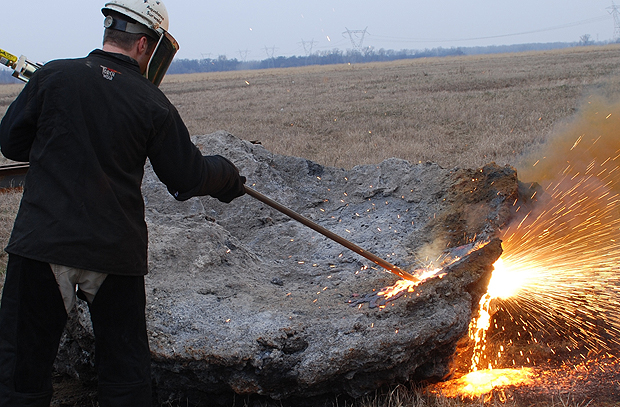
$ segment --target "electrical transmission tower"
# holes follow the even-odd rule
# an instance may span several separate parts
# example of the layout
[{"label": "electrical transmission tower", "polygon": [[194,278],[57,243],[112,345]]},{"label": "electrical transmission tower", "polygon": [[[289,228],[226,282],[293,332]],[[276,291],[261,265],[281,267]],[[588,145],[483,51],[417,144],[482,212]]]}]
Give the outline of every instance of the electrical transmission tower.
[{"label": "electrical transmission tower", "polygon": [[270,48],[269,48],[265,46],[264,49],[266,53],[268,58],[272,58],[273,60],[276,50],[277,50],[275,46]]},{"label": "electrical transmission tower", "polygon": [[363,30],[349,30],[349,29],[345,27],[346,31],[344,33],[343,31],[343,36],[347,33],[350,39],[354,50],[360,51],[362,50],[364,38],[367,33],[367,27]]},{"label": "electrical transmission tower", "polygon": [[270,48],[266,47],[264,49],[267,55],[268,59],[272,60],[271,61],[271,64],[274,68],[275,66],[275,60],[274,56],[277,49],[275,46]]},{"label": "electrical transmission tower", "polygon": [[244,63],[245,62],[246,62],[247,57],[250,52],[250,50],[246,50],[248,49],[244,50],[239,50],[239,52],[240,56]]},{"label": "electrical transmission tower", "polygon": [[615,4],[612,0],[612,6],[608,7],[609,13],[613,16],[614,22],[614,35],[613,37],[615,42],[619,42],[620,40],[620,6],[615,5]]},{"label": "electrical transmission tower", "polygon": [[317,42],[314,41],[314,39],[310,41],[304,41],[302,38],[301,43],[302,45],[306,54],[306,56],[310,56],[312,52],[313,47]]}]

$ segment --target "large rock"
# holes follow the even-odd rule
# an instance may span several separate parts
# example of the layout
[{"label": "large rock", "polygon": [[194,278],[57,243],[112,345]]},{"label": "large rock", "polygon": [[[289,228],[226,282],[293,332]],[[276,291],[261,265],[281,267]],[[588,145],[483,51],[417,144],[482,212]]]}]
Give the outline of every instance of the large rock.
[{"label": "large rock", "polygon": [[[386,384],[423,379],[440,379],[448,375],[456,344],[467,332],[468,325],[502,247],[495,237],[499,227],[507,220],[517,193],[516,171],[491,164],[479,170],[445,169],[431,163],[414,165],[393,158],[376,165],[354,167],[351,171],[325,167],[304,159],[272,154],[261,146],[242,141],[224,132],[194,138],[205,154],[222,154],[236,163],[252,187],[371,252],[407,270],[445,262],[439,277],[430,279],[406,295],[373,309],[362,301],[354,307],[348,302],[396,282],[399,278],[345,248],[246,195],[227,205],[207,196],[180,203],[171,198],[148,166],[143,185],[150,235],[150,273],[147,277],[147,313],[155,383],[161,399],[184,397],[197,401],[216,394],[258,394],[280,399],[337,394],[359,396]],[[92,340],[86,311],[81,306],[79,316],[72,318],[56,367],[84,377],[92,364]],[[469,254],[449,249],[475,242],[490,242]]]}]

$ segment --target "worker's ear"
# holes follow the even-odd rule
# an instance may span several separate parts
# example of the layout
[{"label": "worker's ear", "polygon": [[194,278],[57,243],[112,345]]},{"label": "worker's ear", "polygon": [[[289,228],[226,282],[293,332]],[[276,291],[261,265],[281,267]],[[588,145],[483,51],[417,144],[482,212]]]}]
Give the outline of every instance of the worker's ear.
[{"label": "worker's ear", "polygon": [[138,42],[138,46],[137,44],[139,54],[145,54],[148,50],[148,40],[146,36],[142,36]]},{"label": "worker's ear", "polygon": [[148,40],[146,36],[142,36],[135,44],[133,49],[134,53],[133,57],[138,63],[140,67],[140,71],[143,75],[148,68],[148,64],[152,54],[153,50],[149,48],[148,44]]}]

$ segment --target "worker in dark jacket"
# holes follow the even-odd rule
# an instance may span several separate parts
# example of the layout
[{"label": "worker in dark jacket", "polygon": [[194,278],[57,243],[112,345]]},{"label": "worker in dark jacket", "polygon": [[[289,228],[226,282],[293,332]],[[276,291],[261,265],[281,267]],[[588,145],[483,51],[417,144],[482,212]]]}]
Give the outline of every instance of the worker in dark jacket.
[{"label": "worker in dark jacket", "polygon": [[60,338],[76,295],[87,300],[94,329],[100,406],[151,406],[150,355],[146,330],[144,276],[147,272],[147,232],[141,186],[145,162],[148,157],[156,174],[176,199],[185,200],[195,196],[210,195],[226,203],[243,194],[245,180],[231,162],[220,156],[203,156],[190,139],[188,132],[177,111],[158,88],[178,46],[168,32],[168,14],[160,0],[113,0],[104,5],[105,29],[103,49],[93,51],[86,58],[53,61],[38,69],[5,114],[0,125],[0,149],[8,159],[30,162],[21,204],[8,246],[9,259],[0,312],[0,407],[49,406],[52,395],[51,373]]}]

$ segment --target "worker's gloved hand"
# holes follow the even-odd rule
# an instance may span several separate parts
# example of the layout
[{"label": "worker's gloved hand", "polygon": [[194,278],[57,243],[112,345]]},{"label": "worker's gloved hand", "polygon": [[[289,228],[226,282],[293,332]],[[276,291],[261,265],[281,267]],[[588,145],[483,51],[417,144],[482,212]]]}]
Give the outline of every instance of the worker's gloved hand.
[{"label": "worker's gloved hand", "polygon": [[220,201],[226,203],[230,203],[232,200],[245,194],[244,185],[246,181],[246,177],[237,174],[237,176],[233,186],[228,190],[218,194],[214,197]]},{"label": "worker's gloved hand", "polygon": [[222,202],[226,203],[230,203],[232,200],[245,194],[245,190],[244,185],[246,181],[246,177],[240,175],[236,166],[230,161],[224,157],[218,155],[215,156],[222,160],[223,168],[223,172],[222,176],[225,180],[225,186],[219,192],[210,195]]}]

